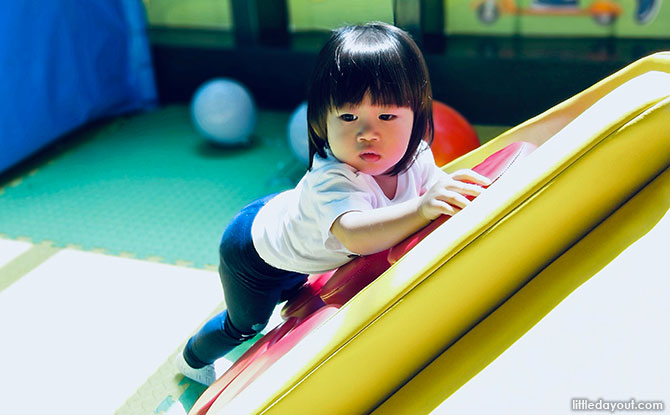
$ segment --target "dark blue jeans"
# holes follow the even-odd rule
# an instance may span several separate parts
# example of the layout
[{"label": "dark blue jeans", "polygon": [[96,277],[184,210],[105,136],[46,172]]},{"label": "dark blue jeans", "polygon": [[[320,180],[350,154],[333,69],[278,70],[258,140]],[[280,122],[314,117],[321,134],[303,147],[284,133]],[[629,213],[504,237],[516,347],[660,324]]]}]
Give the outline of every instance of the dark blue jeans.
[{"label": "dark blue jeans", "polygon": [[220,246],[220,261],[219,272],[227,309],[210,320],[189,341],[184,351],[184,358],[191,367],[198,368],[212,363],[243,342],[256,336],[266,325],[276,305],[294,295],[307,279],[307,275],[278,269],[271,266],[262,260],[253,246],[251,234],[251,226],[258,212],[274,195],[270,195],[255,201],[243,208],[234,218],[224,232]]}]

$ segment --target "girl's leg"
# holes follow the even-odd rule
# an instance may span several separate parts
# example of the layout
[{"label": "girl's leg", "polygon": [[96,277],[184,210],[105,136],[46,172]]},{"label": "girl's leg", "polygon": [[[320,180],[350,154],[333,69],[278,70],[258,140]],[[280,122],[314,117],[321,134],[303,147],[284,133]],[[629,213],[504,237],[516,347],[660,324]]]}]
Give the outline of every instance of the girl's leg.
[{"label": "girl's leg", "polygon": [[266,326],[275,306],[282,301],[287,293],[293,292],[306,281],[306,275],[276,269],[263,262],[255,250],[251,238],[251,225],[258,211],[271,197],[267,197],[251,204],[242,210],[233,220],[224,233],[220,248],[220,264],[219,271],[224,292],[227,310],[214,317],[194,336],[190,339],[184,351],[184,358],[191,368],[199,368],[210,364],[243,342],[254,337]]},{"label": "girl's leg", "polygon": [[[203,367],[213,362],[226,354],[241,343],[254,337],[265,328],[276,305],[282,301],[282,293],[287,290],[286,284],[279,284],[274,287],[267,287],[263,290],[259,291],[253,289],[240,282],[238,278],[232,277],[230,271],[225,271],[226,267],[221,267],[221,277],[227,309],[208,321],[198,333],[190,339],[184,353],[185,359],[190,366],[196,368]],[[297,278],[288,277],[285,283],[292,283],[296,285],[303,285],[306,279],[303,275]]]}]

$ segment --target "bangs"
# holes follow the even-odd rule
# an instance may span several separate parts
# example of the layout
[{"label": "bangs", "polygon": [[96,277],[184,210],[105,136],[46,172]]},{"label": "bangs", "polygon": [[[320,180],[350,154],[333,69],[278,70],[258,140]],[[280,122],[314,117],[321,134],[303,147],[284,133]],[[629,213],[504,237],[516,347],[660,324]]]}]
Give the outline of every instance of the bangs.
[{"label": "bangs", "polygon": [[415,92],[421,90],[421,76],[412,71],[408,66],[411,57],[405,56],[403,47],[396,39],[380,38],[372,31],[345,35],[342,44],[335,51],[335,58],[330,62],[329,75],[324,91],[330,98],[330,108],[336,108],[348,104],[358,104],[362,101],[365,94],[369,91],[373,105],[381,105],[409,107],[416,111],[421,105],[421,96]]}]

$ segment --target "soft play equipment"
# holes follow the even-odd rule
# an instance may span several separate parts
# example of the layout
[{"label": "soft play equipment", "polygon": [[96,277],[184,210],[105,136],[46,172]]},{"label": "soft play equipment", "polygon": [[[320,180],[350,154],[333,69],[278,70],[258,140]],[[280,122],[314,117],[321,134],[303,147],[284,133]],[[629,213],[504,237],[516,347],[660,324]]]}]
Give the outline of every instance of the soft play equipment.
[{"label": "soft play equipment", "polygon": [[195,128],[201,135],[215,144],[222,145],[239,145],[248,144],[256,125],[257,113],[254,101],[249,91],[241,84],[234,80],[226,78],[218,78],[206,82],[198,88],[194,94],[191,104],[191,115]]},{"label": "soft play equipment", "polygon": [[153,71],[146,33],[143,7],[140,0],[112,1],[95,0],[84,2],[43,2],[37,5],[26,2],[0,2],[0,77],[0,173],[54,140],[92,120],[154,106],[156,99]]},{"label": "soft play equipment", "polygon": [[[377,278],[370,278],[393,255],[377,258],[378,263],[368,264],[370,284],[357,293],[352,291],[328,303],[326,288],[337,273],[309,279],[317,285],[299,299],[308,306],[295,308],[285,323],[263,339],[254,352],[258,357],[236,364],[238,372],[225,375],[205,392],[192,409],[192,413],[224,414],[287,413],[427,413],[482,368],[480,360],[468,359],[471,370],[439,371],[454,345],[536,276],[545,272],[561,255],[647,183],[670,166],[670,53],[664,52],[641,59],[568,100],[509,131],[444,167],[448,171],[490,163],[489,157],[511,152],[517,161],[507,160],[493,170],[505,173],[468,207],[427,235]],[[570,293],[545,284],[543,294],[560,300]],[[510,345],[496,342],[497,351],[487,350],[487,360]],[[355,283],[355,278],[345,275],[340,284]],[[327,305],[309,304],[316,295]],[[486,336],[475,343],[486,344]],[[334,291],[344,292],[339,284]]]},{"label": "soft play equipment", "polygon": [[[397,260],[391,257],[401,257],[431,232],[447,220],[450,216],[443,216],[422,230],[411,236],[393,248],[356,259],[331,272],[311,276],[295,297],[287,302],[281,314],[286,321],[275,328],[254,345],[219,379],[205,392],[192,409],[192,413],[205,414],[210,409],[214,413],[236,396],[239,392],[286,352],[289,344],[294,345],[314,328],[387,270],[392,263]],[[506,148],[497,152],[475,167],[475,171],[486,176],[495,182],[514,165],[536,148],[534,144],[522,142],[512,144]]]},{"label": "soft play equipment", "polygon": [[289,145],[296,158],[306,166],[309,164],[309,144],[307,124],[307,103],[305,100],[295,109],[290,118],[287,128],[287,134]]},{"label": "soft play equipment", "polygon": [[431,147],[437,166],[442,166],[478,147],[480,143],[476,132],[470,123],[459,113],[449,106],[434,99],[433,104],[434,132],[434,138]]}]

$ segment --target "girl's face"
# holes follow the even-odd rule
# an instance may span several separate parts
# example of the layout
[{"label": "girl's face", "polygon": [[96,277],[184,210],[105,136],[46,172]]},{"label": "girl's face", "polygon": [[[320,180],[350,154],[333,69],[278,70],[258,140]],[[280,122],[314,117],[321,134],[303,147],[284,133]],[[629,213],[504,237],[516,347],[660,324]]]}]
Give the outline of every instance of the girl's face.
[{"label": "girl's face", "polygon": [[362,172],[375,176],[382,175],[394,167],[403,157],[409,144],[413,123],[413,110],[408,107],[386,106],[377,106],[372,104],[369,94],[367,92],[361,103],[357,105],[346,105],[329,111],[326,119],[328,143],[333,154],[338,160],[347,164]]}]

